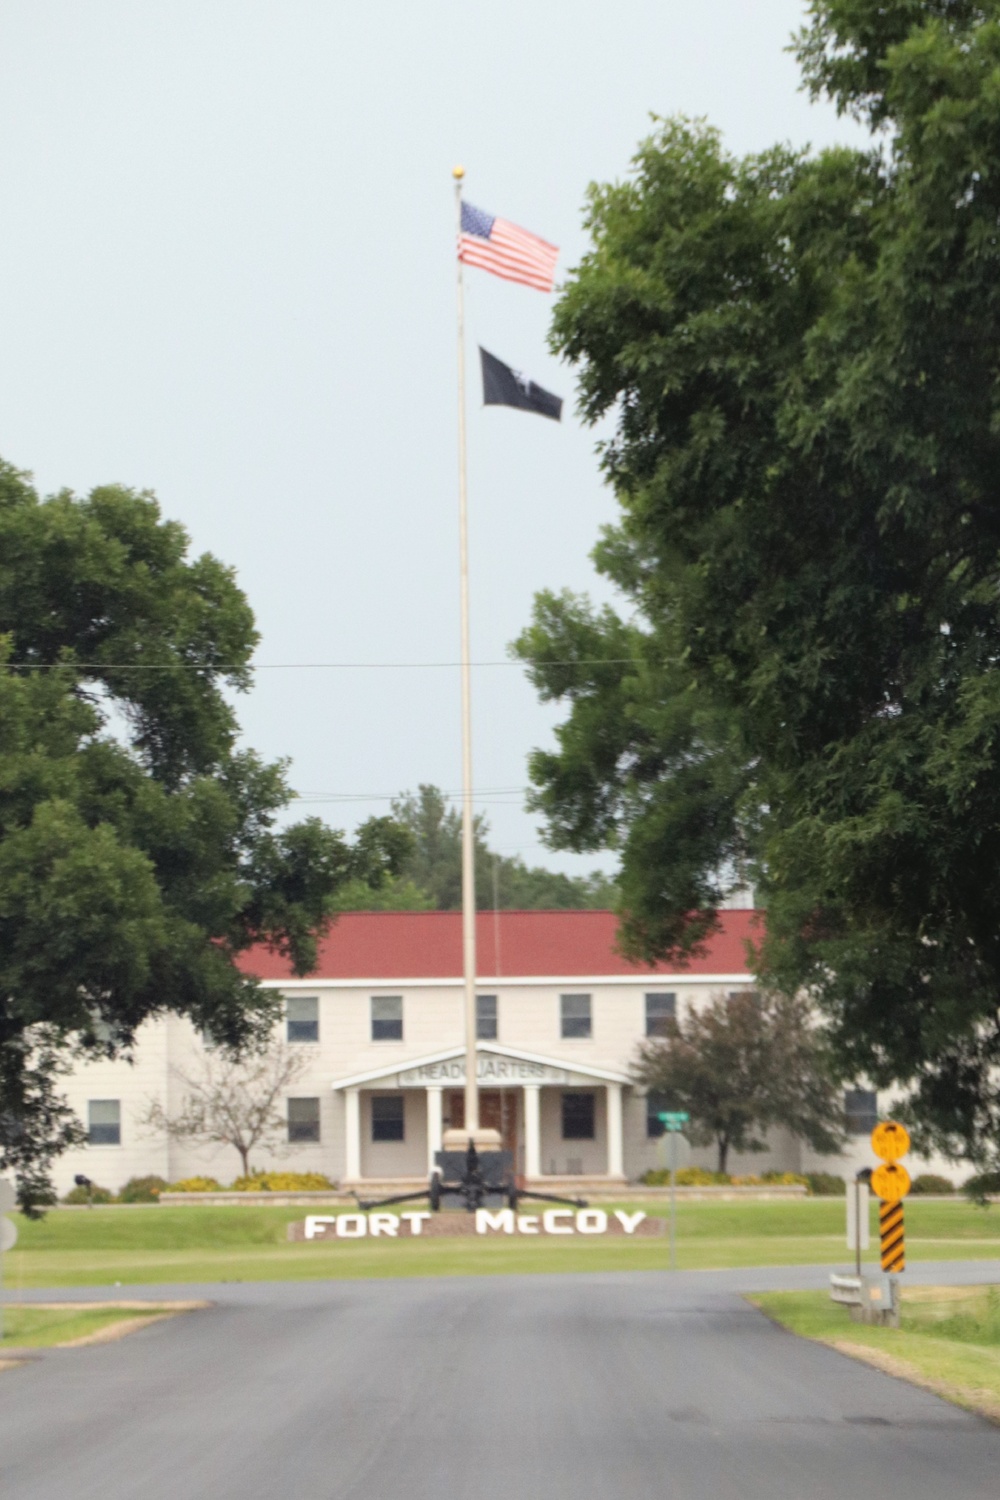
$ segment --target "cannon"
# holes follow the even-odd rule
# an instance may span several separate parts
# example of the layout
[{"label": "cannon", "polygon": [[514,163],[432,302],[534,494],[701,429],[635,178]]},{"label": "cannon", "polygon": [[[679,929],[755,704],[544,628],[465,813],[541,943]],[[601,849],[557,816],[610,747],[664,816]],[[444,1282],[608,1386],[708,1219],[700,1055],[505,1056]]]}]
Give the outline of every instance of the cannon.
[{"label": "cannon", "polygon": [[587,1201],[581,1198],[572,1198],[524,1189],[517,1186],[512,1152],[500,1149],[478,1150],[471,1136],[465,1150],[443,1150],[435,1153],[435,1166],[430,1176],[427,1189],[373,1200],[365,1200],[354,1194],[360,1208],[367,1211],[409,1201],[428,1199],[433,1213],[448,1208],[473,1212],[477,1209],[506,1206],[516,1210],[521,1200],[543,1201],[581,1208],[587,1207]]}]

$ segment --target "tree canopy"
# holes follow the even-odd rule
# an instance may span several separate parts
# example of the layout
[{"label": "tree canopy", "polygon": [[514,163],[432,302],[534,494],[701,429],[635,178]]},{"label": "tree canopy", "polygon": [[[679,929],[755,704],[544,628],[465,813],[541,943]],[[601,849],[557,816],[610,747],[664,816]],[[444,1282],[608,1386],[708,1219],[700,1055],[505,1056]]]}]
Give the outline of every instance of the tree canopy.
[{"label": "tree canopy", "polygon": [[274,1003],[235,963],[240,952],[263,940],[286,954],[296,974],[308,972],[342,884],[354,878],[376,885],[396,869],[411,840],[391,819],[372,819],[351,842],[316,819],[279,827],[279,817],[291,798],[283,769],[240,747],[230,692],[247,688],[256,636],[251,610],[230,569],[209,555],[189,559],[184,529],[162,519],[155,498],[113,485],[80,499],[66,492],[41,500],[22,473],[0,464],[0,1166],[16,1170],[24,1206],[45,1200],[48,1160],[79,1134],[54,1083],[70,1049],[86,1056],[126,1054],[143,1021],[168,1009],[186,1016],[227,1048],[245,1047],[270,1029]]},{"label": "tree canopy", "polygon": [[666,1109],[687,1111],[691,1119],[686,1131],[695,1144],[716,1146],[718,1172],[726,1173],[730,1151],[754,1152],[766,1149],[769,1129],[783,1127],[824,1154],[838,1152],[844,1141],[844,1115],[841,1097],[834,1084],[827,1042],[801,997],[762,996],[751,991],[717,996],[703,1008],[690,1007],[681,1019],[668,1018],[664,1036],[642,1042],[634,1070],[637,1080],[662,1098]]},{"label": "tree canopy", "polygon": [[[346,889],[342,902],[344,909],[417,909],[458,910],[461,906],[462,815],[439,788],[423,783],[415,793],[404,793],[391,803],[393,820],[411,836],[410,851],[401,857],[399,875],[386,881],[377,891],[364,884]],[[527,865],[520,857],[503,855],[489,848],[489,823],[481,813],[475,820],[475,867],[477,908],[492,909],[495,901],[500,909],[564,909],[606,908],[614,902],[615,882],[598,872],[579,877]]]},{"label": "tree canopy", "polygon": [[615,421],[601,461],[622,509],[594,556],[625,602],[616,612],[558,592],[542,595],[518,647],[542,696],[567,705],[555,750],[532,757],[535,797],[558,847],[620,849],[624,942],[639,957],[686,953],[710,931],[727,886],[748,875],[768,908],[768,939],[755,961],[764,983],[811,993],[831,1018],[844,1071],[917,1085],[916,1113],[940,1140],[980,1161],[1000,1149],[1000,1098],[989,1079],[1000,1049],[1000,10],[998,0],[815,0],[795,47],[809,88],[872,127],[870,147],[809,152],[782,147],[734,158],[707,124],[661,120],[624,181],[591,188],[587,215],[592,244],[556,307],[552,345],[577,367],[583,418]]}]

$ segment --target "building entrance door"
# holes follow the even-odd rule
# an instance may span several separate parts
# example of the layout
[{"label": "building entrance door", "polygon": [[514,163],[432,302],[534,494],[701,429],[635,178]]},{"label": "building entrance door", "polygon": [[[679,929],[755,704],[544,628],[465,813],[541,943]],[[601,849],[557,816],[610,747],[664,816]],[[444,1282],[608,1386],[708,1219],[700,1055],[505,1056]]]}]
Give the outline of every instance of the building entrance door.
[{"label": "building entrance door", "polygon": [[[481,1090],[479,1096],[480,1122],[483,1127],[498,1130],[501,1136],[502,1148],[512,1153],[516,1171],[521,1169],[518,1157],[518,1121],[517,1092],[513,1090]],[[465,1120],[464,1092],[454,1089],[449,1096],[449,1118],[451,1128],[459,1129],[464,1128]]]}]

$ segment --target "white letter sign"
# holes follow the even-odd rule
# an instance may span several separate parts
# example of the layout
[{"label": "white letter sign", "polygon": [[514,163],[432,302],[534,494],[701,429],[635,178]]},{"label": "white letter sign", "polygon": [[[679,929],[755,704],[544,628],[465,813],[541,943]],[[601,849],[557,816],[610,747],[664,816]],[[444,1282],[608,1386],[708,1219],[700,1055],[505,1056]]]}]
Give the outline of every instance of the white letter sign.
[{"label": "white letter sign", "polygon": [[325,1225],[335,1223],[335,1217],[328,1215],[312,1215],[305,1218],[304,1238],[308,1241],[316,1237],[319,1227]]},{"label": "white letter sign", "polygon": [[384,1234],[389,1237],[397,1237],[399,1227],[399,1217],[391,1213],[372,1213],[369,1218],[369,1231],[374,1238]]},{"label": "white letter sign", "polygon": [[626,1235],[631,1235],[646,1216],[645,1211],[639,1211],[632,1215],[620,1210],[615,1210],[615,1217],[619,1220]]},{"label": "white letter sign", "polygon": [[572,1218],[572,1211],[568,1209],[550,1209],[543,1213],[542,1218],[544,1231],[549,1234],[571,1235],[573,1231],[572,1224],[563,1224],[558,1221]]},{"label": "white letter sign", "polygon": [[338,1237],[347,1238],[361,1238],[366,1236],[368,1231],[368,1221],[366,1215],[361,1213],[350,1213],[337,1216],[336,1221],[336,1232]]},{"label": "white letter sign", "polygon": [[488,1210],[480,1208],[476,1210],[476,1233],[485,1235],[489,1230],[500,1231],[507,1234],[513,1234],[515,1227],[513,1209],[505,1208],[494,1214]]}]

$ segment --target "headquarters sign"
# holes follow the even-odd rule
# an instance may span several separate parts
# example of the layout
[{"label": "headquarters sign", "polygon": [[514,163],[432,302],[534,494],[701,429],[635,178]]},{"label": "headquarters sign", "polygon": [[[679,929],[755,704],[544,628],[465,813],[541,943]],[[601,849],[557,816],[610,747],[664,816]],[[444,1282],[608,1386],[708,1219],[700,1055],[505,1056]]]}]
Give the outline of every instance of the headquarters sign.
[{"label": "headquarters sign", "polygon": [[[477,1082],[488,1087],[514,1086],[527,1083],[565,1085],[571,1081],[570,1072],[565,1069],[512,1057],[484,1053],[477,1056]],[[466,1078],[465,1057],[456,1057],[444,1061],[427,1064],[399,1072],[396,1085],[401,1088],[426,1088],[429,1084],[463,1086]]]}]

